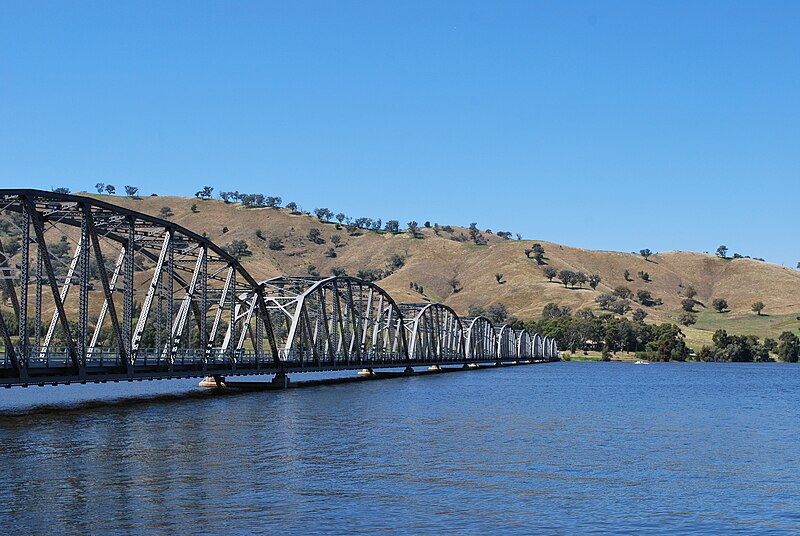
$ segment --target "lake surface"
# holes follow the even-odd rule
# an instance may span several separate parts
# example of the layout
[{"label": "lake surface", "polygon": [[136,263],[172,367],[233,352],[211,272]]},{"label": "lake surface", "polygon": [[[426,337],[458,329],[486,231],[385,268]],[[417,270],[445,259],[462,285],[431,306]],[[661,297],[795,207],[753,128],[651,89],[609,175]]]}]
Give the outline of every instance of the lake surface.
[{"label": "lake surface", "polygon": [[[0,391],[2,459],[0,509],[4,533],[302,533],[315,532],[588,533],[800,533],[800,366],[783,364],[650,364],[572,362],[514,367],[271,392],[193,397],[8,414],[45,395],[53,405],[110,392],[83,386],[13,389]],[[119,385],[133,394],[194,391],[193,382]]]}]

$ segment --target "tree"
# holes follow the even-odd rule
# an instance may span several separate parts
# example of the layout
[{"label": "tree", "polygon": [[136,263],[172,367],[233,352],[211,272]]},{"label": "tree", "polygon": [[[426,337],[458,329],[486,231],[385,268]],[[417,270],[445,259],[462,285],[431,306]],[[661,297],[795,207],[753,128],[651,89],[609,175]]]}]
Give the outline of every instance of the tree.
[{"label": "tree", "polygon": [[530,254],[533,253],[534,250],[531,248],[526,248],[524,251],[525,254],[527,258],[530,258]]},{"label": "tree", "polygon": [[645,306],[650,306],[653,302],[653,300],[651,292],[646,290],[641,289],[636,292],[637,301],[641,304]]},{"label": "tree", "polygon": [[779,342],[777,350],[777,353],[781,359],[788,362],[795,363],[800,359],[800,338],[793,333],[788,331],[782,333],[779,337]]},{"label": "tree", "polygon": [[649,249],[643,249],[638,253],[646,260],[648,260],[651,255],[653,254],[651,250]]},{"label": "tree", "polygon": [[574,282],[580,286],[582,289],[584,284],[588,282],[588,277],[585,273],[578,271],[580,272],[576,272],[574,278]]},{"label": "tree", "polygon": [[692,299],[697,295],[697,291],[694,287],[690,285],[690,286],[686,287],[684,293],[686,297]]},{"label": "tree", "polygon": [[626,269],[625,271],[624,269],[624,279],[627,281],[631,281],[630,275],[630,271]]},{"label": "tree", "polygon": [[96,183],[95,187],[100,195],[101,194],[102,194],[106,186],[106,184],[101,182],[97,183]]},{"label": "tree", "polygon": [[214,189],[213,187],[208,186],[204,186],[202,189],[197,192],[196,192],[195,196],[200,199],[209,199],[212,197],[212,193]]},{"label": "tree", "polygon": [[461,290],[460,285],[461,284],[459,280],[454,276],[449,279],[448,284],[452,289],[453,293],[457,293]]},{"label": "tree", "polygon": [[340,224],[345,220],[346,216],[345,214],[340,212],[335,215],[335,217]]},{"label": "tree", "polygon": [[159,214],[162,219],[166,219],[174,215],[174,213],[172,212],[170,207],[166,206],[162,207],[161,208]]},{"label": "tree", "polygon": [[71,192],[70,188],[64,187],[57,187],[52,189],[53,193],[66,194],[70,194]]},{"label": "tree", "polygon": [[482,316],[486,316],[486,310],[482,307],[473,304],[469,304],[467,316],[474,317]]},{"label": "tree", "polygon": [[501,303],[497,303],[489,306],[487,310],[487,316],[490,321],[495,324],[502,324],[508,317],[508,313],[505,305]]},{"label": "tree", "polygon": [[571,314],[571,308],[567,306],[562,307],[554,303],[550,302],[544,306],[542,311],[542,315],[544,319],[552,319],[564,317],[569,317]]},{"label": "tree", "polygon": [[286,208],[292,212],[292,213],[296,213],[298,208],[296,203],[292,201],[286,204]]},{"label": "tree", "polygon": [[648,315],[648,313],[644,310],[640,308],[637,308],[632,314],[632,319],[635,321],[639,322],[643,322],[644,320]]},{"label": "tree", "polygon": [[717,248],[716,253],[717,256],[723,259],[727,257],[727,253],[728,249],[726,245],[722,245]]},{"label": "tree", "polygon": [[765,304],[761,301],[757,301],[751,305],[751,309],[755,312],[757,313],[757,315],[761,316],[761,313],[765,307]]},{"label": "tree", "polygon": [[418,223],[415,221],[411,221],[407,223],[408,227],[408,230],[412,236],[414,238],[418,238],[422,236],[420,232],[419,231]]},{"label": "tree", "polygon": [[138,187],[129,185],[125,185],[125,191],[127,196],[132,198],[136,197],[139,189]]},{"label": "tree", "polygon": [[385,230],[388,232],[395,234],[399,233],[399,221],[397,220],[388,220],[385,225]]},{"label": "tree", "polygon": [[229,230],[227,226],[223,226],[222,231],[223,234],[227,234],[225,233],[229,232]]},{"label": "tree", "polygon": [[282,241],[282,239],[278,237],[273,237],[269,239],[268,244],[268,248],[275,251],[282,250],[284,247]]},{"label": "tree", "polygon": [[694,299],[688,298],[684,298],[681,302],[682,309],[687,312],[692,312],[694,311],[694,307],[696,303]]},{"label": "tree", "polygon": [[113,184],[108,184],[105,186],[105,190],[108,195],[114,195],[116,190],[115,191],[115,186],[111,185]]},{"label": "tree", "polygon": [[564,270],[559,271],[558,276],[565,288],[572,283],[574,288],[575,277],[575,273],[569,270],[564,269]]},{"label": "tree", "polygon": [[548,266],[543,269],[544,276],[551,282],[556,277],[558,273],[556,269],[550,266]]},{"label": "tree", "polygon": [[252,255],[252,253],[249,249],[248,244],[243,240],[234,240],[223,247],[224,249],[229,255],[237,260],[241,260],[242,258],[247,257]]},{"label": "tree", "polygon": [[193,203],[190,208],[191,212],[193,213],[197,213],[199,212],[198,207],[196,203]]},{"label": "tree", "polygon": [[332,267],[331,270],[331,274],[336,277],[340,277],[348,275],[347,274],[345,269],[340,267]]},{"label": "tree", "polygon": [[502,284],[503,273],[496,273],[495,276],[496,280],[498,284]]},{"label": "tree", "polygon": [[333,214],[329,209],[325,208],[317,208],[313,210],[315,215],[321,222],[327,222]]},{"label": "tree", "polygon": [[629,299],[633,298],[633,293],[628,287],[622,286],[617,286],[614,290],[614,295],[622,299]]},{"label": "tree", "polygon": [[600,283],[601,282],[601,278],[602,277],[597,274],[593,274],[589,276],[588,281],[589,285],[594,291]]},{"label": "tree", "polygon": [[308,275],[316,277],[320,276],[316,266],[312,264],[308,264],[307,267],[307,271]]},{"label": "tree", "polygon": [[307,236],[308,240],[316,244],[320,244],[324,242],[321,238],[321,231],[317,228],[311,228],[308,232]]},{"label": "tree", "polygon": [[685,312],[680,315],[679,320],[680,323],[685,326],[689,326],[696,323],[696,314],[689,312]]},{"label": "tree", "polygon": [[648,272],[644,271],[640,271],[639,270],[638,275],[643,281],[648,282],[650,281],[650,276]]},{"label": "tree", "polygon": [[329,258],[333,258],[337,257],[337,254],[334,248],[333,247],[329,247],[324,254],[325,256]]},{"label": "tree", "polygon": [[332,234],[330,238],[331,243],[336,247],[339,247],[341,243],[341,236],[338,234]]},{"label": "tree", "polygon": [[401,268],[405,265],[406,258],[399,254],[394,254],[388,259],[388,264],[391,270],[393,271],[397,270]]},{"label": "tree", "polygon": [[728,309],[728,304],[726,300],[722,298],[718,298],[713,300],[712,304],[713,310],[714,308],[717,312],[722,313],[727,309]]}]

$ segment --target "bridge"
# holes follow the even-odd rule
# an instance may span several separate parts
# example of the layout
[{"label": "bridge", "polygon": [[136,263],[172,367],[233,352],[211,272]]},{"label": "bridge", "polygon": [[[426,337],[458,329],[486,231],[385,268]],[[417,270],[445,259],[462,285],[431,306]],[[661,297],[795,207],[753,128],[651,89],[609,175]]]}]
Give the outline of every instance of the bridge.
[{"label": "bridge", "polygon": [[234,257],[204,236],[168,221],[89,197],[26,189],[0,189],[0,345],[0,386],[19,386],[155,379],[268,375],[284,378],[290,373],[320,371],[453,366],[472,367],[483,364],[526,363],[559,359],[555,340],[505,325],[495,325],[484,317],[463,318],[444,304],[398,304],[377,284],[352,277],[280,277],[257,282]]}]

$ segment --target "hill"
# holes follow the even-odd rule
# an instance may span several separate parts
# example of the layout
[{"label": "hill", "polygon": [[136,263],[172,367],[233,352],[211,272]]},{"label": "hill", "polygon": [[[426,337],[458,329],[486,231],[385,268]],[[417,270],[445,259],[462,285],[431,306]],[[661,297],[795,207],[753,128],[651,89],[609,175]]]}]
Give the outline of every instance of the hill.
[{"label": "hill", "polygon": [[[709,342],[714,330],[722,327],[733,333],[775,337],[800,325],[800,271],[753,259],[724,259],[703,253],[674,251],[655,254],[646,259],[637,254],[580,249],[542,240],[509,240],[487,231],[480,231],[486,245],[478,245],[469,239],[469,230],[458,226],[433,228],[420,227],[418,239],[408,232],[392,233],[359,229],[353,236],[343,224],[321,222],[317,217],[283,208],[246,208],[242,204],[182,197],[144,197],[139,199],[85,194],[158,216],[162,207],[172,208],[171,220],[208,237],[221,245],[244,239],[253,255],[242,258],[243,265],[257,278],[264,279],[283,274],[308,275],[310,265],[315,273],[330,275],[335,268],[352,275],[364,270],[391,272],[378,281],[399,302],[441,301],[464,315],[472,303],[483,307],[502,302],[511,314],[526,321],[541,318],[543,306],[551,302],[572,307],[598,309],[595,298],[623,285],[635,293],[643,288],[663,304],[645,307],[648,322],[677,322],[687,287],[695,288],[699,322],[684,330],[690,345],[696,347]],[[567,288],[555,278],[551,283],[542,273],[545,266],[600,275],[601,281],[596,290],[589,288]],[[545,253],[543,266],[525,254],[534,243],[542,244]],[[710,307],[716,298],[724,298],[729,303],[729,312],[719,314]],[[762,316],[754,315],[750,304],[761,300],[767,305]],[[283,249],[270,249],[269,240],[279,238]],[[636,275],[641,271],[648,272],[651,281],[645,281]],[[317,229],[320,237],[312,242],[308,232]],[[414,284],[422,287],[422,294],[413,289]],[[502,274],[502,283],[497,283],[496,274]],[[457,280],[456,292],[449,282]],[[624,279],[626,269],[631,280]]]}]

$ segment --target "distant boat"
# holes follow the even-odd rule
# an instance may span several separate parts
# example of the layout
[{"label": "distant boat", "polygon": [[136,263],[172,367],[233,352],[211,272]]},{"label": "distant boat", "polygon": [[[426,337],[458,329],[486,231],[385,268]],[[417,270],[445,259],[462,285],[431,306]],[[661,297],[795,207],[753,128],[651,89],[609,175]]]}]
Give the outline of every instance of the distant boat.
[{"label": "distant boat", "polygon": [[634,363],[634,364],[641,365],[647,365],[651,364],[647,361],[639,360],[635,362]]}]

